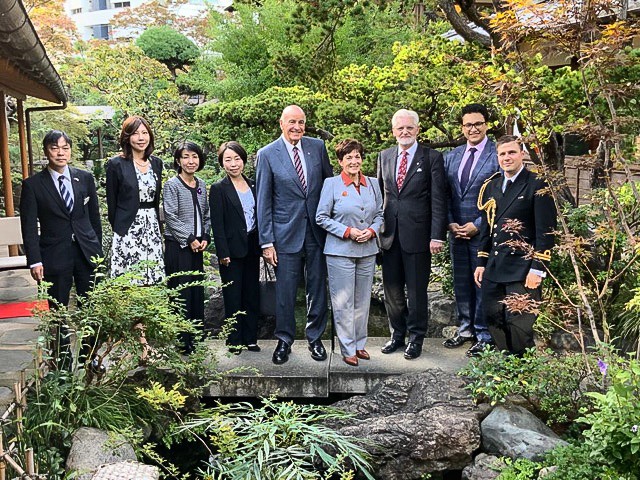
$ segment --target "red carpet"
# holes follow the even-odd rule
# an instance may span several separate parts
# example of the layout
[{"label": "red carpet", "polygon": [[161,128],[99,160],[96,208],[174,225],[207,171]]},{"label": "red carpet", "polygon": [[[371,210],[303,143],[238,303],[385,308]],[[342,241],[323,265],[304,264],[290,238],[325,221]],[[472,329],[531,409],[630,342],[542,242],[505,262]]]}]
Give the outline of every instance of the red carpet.
[{"label": "red carpet", "polygon": [[0,319],[23,317],[28,317],[32,316],[32,310],[35,306],[41,309],[48,310],[48,302],[45,300],[37,300],[39,301],[21,302],[0,304]]}]

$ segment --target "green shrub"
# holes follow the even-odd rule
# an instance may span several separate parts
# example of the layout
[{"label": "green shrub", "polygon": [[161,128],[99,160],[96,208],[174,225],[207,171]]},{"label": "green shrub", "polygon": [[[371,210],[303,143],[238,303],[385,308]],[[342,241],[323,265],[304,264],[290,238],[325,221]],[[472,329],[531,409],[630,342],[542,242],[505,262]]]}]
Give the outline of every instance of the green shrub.
[{"label": "green shrub", "polygon": [[602,361],[599,366],[602,373],[610,382],[610,386],[605,393],[591,392],[587,394],[594,399],[593,410],[577,420],[590,426],[584,433],[585,443],[589,450],[591,459],[603,464],[615,466],[620,472],[630,474],[640,472],[640,362],[634,359],[628,360],[618,357],[612,357],[612,361],[608,364]]},{"label": "green shrub", "polygon": [[[504,402],[511,395],[520,395],[526,399],[535,413],[543,418],[550,424],[567,424],[576,418],[581,408],[588,408],[593,399],[584,395],[588,391],[592,391],[600,388],[593,380],[584,356],[578,354],[558,355],[549,350],[541,353],[532,348],[521,357],[503,354],[499,352],[486,352],[471,361],[459,374],[469,378],[467,388],[476,402],[489,402],[493,405]],[[591,365],[591,370],[595,369],[596,359],[589,357],[588,361]]]},{"label": "green shrub", "polygon": [[207,480],[238,479],[283,480],[306,480],[328,478],[333,474],[339,474],[344,478],[351,477],[352,471],[362,473],[368,480],[375,480],[370,471],[367,453],[358,439],[340,434],[326,425],[326,422],[347,417],[345,413],[329,407],[295,404],[291,402],[276,402],[274,398],[264,398],[259,409],[248,403],[221,405],[200,412],[187,421],[179,432],[181,437],[188,433],[205,442],[211,453],[211,461],[205,476]]}]

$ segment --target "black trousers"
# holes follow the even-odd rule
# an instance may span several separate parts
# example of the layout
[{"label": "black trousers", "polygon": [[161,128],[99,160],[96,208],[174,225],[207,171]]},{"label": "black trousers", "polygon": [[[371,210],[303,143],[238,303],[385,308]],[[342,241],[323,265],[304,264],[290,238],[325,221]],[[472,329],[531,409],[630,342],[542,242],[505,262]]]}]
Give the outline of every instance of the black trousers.
[{"label": "black trousers", "polygon": [[[404,341],[406,335],[409,342],[422,344],[426,334],[429,316],[427,291],[430,275],[431,255],[429,251],[417,253],[408,253],[402,250],[397,235],[396,235],[390,249],[382,251],[382,269],[386,311],[388,316],[393,338]],[[405,297],[405,284],[407,292]]]},{"label": "black trousers", "polygon": [[220,265],[220,274],[222,282],[229,285],[223,287],[223,296],[225,308],[225,315],[227,319],[235,316],[235,327],[227,339],[227,344],[236,346],[256,344],[258,321],[260,313],[259,280],[260,259],[259,255],[248,255],[241,258],[232,258],[228,266]]},{"label": "black trousers", "polygon": [[[68,251],[71,258],[71,266],[67,271],[54,274],[48,273],[48,267],[44,265],[44,281],[51,283],[47,293],[55,301],[49,301],[49,309],[55,309],[59,305],[69,306],[70,292],[73,284],[75,283],[76,294],[79,302],[84,298],[91,288],[94,278],[94,266],[87,261],[77,242],[71,242]],[[54,357],[60,359],[61,363],[60,368],[71,368],[70,341],[68,329],[65,325],[58,325],[55,329],[52,349]],[[95,338],[88,338],[83,345],[80,354],[81,361],[88,356],[95,343]]]},{"label": "black trousers", "polygon": [[[204,272],[203,261],[203,252],[193,252],[190,247],[182,248],[178,242],[165,236],[165,271],[167,275],[188,271]],[[191,320],[197,320],[202,324],[204,317],[204,287],[200,286],[193,286],[180,289],[180,297],[183,304],[185,318]],[[195,281],[202,280],[202,277],[191,275],[179,275],[172,278],[168,281],[169,288],[176,288],[183,284]],[[190,333],[180,333],[180,340],[184,347],[185,354],[194,351],[194,335]]]},{"label": "black trousers", "polygon": [[518,313],[510,311],[501,302],[508,296],[514,294],[528,294],[530,298],[537,301],[541,300],[541,287],[532,290],[525,287],[523,282],[497,283],[483,277],[482,286],[482,302],[484,314],[489,330],[498,349],[505,350],[515,355],[522,355],[526,349],[535,346],[533,327],[537,316],[532,313]]}]

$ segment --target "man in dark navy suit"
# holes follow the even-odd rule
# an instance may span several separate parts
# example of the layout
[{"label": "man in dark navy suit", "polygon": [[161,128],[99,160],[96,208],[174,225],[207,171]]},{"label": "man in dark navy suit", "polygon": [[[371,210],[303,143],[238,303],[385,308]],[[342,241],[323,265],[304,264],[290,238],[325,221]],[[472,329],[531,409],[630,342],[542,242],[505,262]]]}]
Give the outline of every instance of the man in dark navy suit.
[{"label": "man in dark navy suit", "polygon": [[[87,293],[91,285],[94,270],[93,257],[102,256],[102,233],[95,182],[90,172],[68,166],[71,156],[72,141],[65,132],[52,130],[47,133],[43,141],[44,152],[48,160],[47,168],[23,181],[20,205],[21,226],[25,250],[32,277],[39,282],[43,280],[50,283],[49,294],[58,304],[68,305],[71,286],[75,282],[77,296],[82,297]],[[61,348],[69,343],[62,331]]]},{"label": "man in dark navy suit", "polygon": [[462,132],[467,142],[445,155],[445,169],[449,186],[448,218],[449,240],[453,271],[453,280],[459,326],[457,334],[442,343],[447,348],[457,348],[471,341],[471,346],[467,351],[467,356],[474,356],[481,352],[492,339],[482,313],[481,290],[475,285],[474,274],[477,264],[477,256],[481,219],[482,215],[477,206],[479,191],[485,180],[499,170],[496,153],[495,143],[487,137],[489,114],[487,108],[480,104],[470,104],[462,108],[460,120]]},{"label": "man in dark navy suit", "polygon": [[486,212],[482,219],[477,267],[474,276],[477,285],[482,288],[483,311],[493,339],[498,348],[516,355],[522,355],[526,349],[535,346],[533,327],[537,316],[531,310],[511,311],[501,302],[513,294],[524,295],[535,301],[541,301],[541,282],[546,275],[546,263],[550,260],[557,220],[556,206],[545,181],[525,168],[523,146],[516,136],[502,136],[497,143],[498,162],[503,170],[503,175],[496,174],[482,186],[478,207]]}]

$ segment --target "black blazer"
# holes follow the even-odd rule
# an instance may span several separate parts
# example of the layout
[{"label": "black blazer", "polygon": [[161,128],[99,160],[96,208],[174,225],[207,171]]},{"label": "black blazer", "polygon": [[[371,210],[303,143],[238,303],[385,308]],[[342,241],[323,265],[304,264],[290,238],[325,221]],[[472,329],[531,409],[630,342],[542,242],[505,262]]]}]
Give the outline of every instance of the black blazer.
[{"label": "black blazer", "polygon": [[[106,192],[108,212],[108,218],[113,230],[121,236],[125,235],[132,224],[139,207],[139,189],[137,177],[133,161],[121,156],[117,156],[110,159],[106,166]],[[161,160],[157,157],[151,155],[150,160],[156,179],[156,190],[153,202],[158,217],[162,185],[162,175],[163,165]]]},{"label": "black blazer", "polygon": [[[531,268],[544,271],[550,259],[554,241],[554,232],[557,222],[557,213],[554,201],[548,190],[547,184],[535,174],[525,168],[518,176],[513,184],[503,194],[502,187],[504,175],[496,175],[487,181],[481,192],[480,204],[484,204],[487,208],[483,212],[480,234],[480,244],[478,252],[478,265],[486,267],[484,278],[497,283],[503,283],[524,281]],[[512,229],[503,229],[505,223],[510,219],[521,221],[521,226],[518,234]],[[533,252],[523,244],[517,244],[521,240],[533,247]],[[489,217],[493,224],[489,224]]]},{"label": "black blazer", "polygon": [[380,244],[383,249],[390,249],[396,234],[398,236],[402,250],[408,253],[417,253],[428,252],[431,239],[445,240],[448,214],[447,205],[447,181],[444,168],[444,161],[441,153],[424,145],[419,144],[406,175],[402,190],[398,191],[395,174],[398,149],[397,145],[381,152],[377,159],[378,177],[383,197],[383,207],[384,223],[380,230]]},{"label": "black blazer", "polygon": [[[228,176],[210,186],[211,187],[209,196],[212,232],[218,258],[242,258],[248,255],[260,255],[261,251],[256,228],[249,236],[241,202],[237,192]],[[253,180],[244,177],[251,189],[255,201],[256,195],[255,184]]]},{"label": "black blazer", "polygon": [[[20,203],[21,227],[28,265],[42,262],[46,274],[54,275],[73,272],[73,258],[69,253],[73,235],[86,259],[90,262],[93,256],[102,256],[102,232],[95,184],[92,174],[86,171],[69,167],[74,197],[74,205],[71,213],[69,213],[55,185],[47,168],[23,181]],[[38,233],[38,221],[40,230]]]}]

